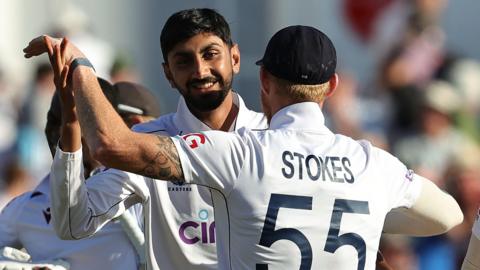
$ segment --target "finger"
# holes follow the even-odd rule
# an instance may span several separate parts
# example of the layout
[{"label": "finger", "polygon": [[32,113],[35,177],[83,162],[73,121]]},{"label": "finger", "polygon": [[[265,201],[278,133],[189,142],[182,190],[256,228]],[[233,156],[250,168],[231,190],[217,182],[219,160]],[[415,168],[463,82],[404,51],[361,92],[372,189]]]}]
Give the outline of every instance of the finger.
[{"label": "finger", "polygon": [[53,50],[52,44],[50,39],[45,36],[43,36],[43,40],[46,46],[49,59],[51,65],[54,69],[53,64],[54,66],[53,60],[54,48]]},{"label": "finger", "polygon": [[69,42],[67,38],[65,37],[64,37],[60,46],[61,48],[62,63],[65,65],[66,63],[66,49]]},{"label": "finger", "polygon": [[55,56],[55,65],[56,73],[59,74],[61,73],[63,69],[63,65],[61,61],[61,57],[62,58],[59,45],[55,45],[54,47],[55,51],[54,58]]},{"label": "finger", "polygon": [[48,52],[49,56],[52,56],[54,52],[52,44],[50,39],[45,35],[43,37],[43,42],[45,43],[47,50],[47,54]]},{"label": "finger", "polygon": [[47,50],[44,39],[45,36],[40,36],[30,41],[26,48],[24,48],[25,57],[29,58],[30,57],[39,55],[47,51]]},{"label": "finger", "polygon": [[64,65],[64,67],[62,71],[61,76],[62,87],[64,88],[68,87],[67,86],[69,67],[68,65]]},{"label": "finger", "polygon": [[59,39],[55,39],[47,35],[42,35],[31,40],[28,44],[23,50],[24,54],[25,53],[24,57],[29,58],[33,56],[37,56],[42,54],[49,51],[48,50],[46,40],[48,40],[53,44],[59,44],[60,40]]}]

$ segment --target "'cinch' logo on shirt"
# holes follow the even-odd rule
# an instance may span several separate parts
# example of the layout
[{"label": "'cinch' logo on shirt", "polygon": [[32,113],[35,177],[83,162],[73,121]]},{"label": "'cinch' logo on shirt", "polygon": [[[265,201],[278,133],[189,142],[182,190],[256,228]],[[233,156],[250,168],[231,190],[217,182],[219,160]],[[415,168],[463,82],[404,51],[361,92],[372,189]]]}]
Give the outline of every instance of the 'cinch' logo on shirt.
[{"label": "'cinch' logo on shirt", "polygon": [[208,218],[209,217],[208,210],[202,209],[198,213],[199,220],[194,221],[190,220],[185,222],[181,224],[178,231],[180,239],[185,243],[191,245],[198,243],[205,244],[215,244],[215,221],[209,221]]},{"label": "'cinch' logo on shirt", "polygon": [[193,149],[197,148],[200,144],[204,144],[206,140],[206,138],[204,134],[198,133],[193,133],[189,134],[182,136],[182,139],[186,141],[190,148]]}]

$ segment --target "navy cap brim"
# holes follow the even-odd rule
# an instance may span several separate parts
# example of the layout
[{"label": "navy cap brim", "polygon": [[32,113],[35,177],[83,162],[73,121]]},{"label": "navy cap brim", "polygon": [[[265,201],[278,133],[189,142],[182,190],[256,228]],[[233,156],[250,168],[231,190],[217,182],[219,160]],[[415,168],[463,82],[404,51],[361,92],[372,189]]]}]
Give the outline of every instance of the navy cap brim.
[{"label": "navy cap brim", "polygon": [[263,64],[263,59],[261,59],[255,62],[255,64],[259,66],[262,66]]}]

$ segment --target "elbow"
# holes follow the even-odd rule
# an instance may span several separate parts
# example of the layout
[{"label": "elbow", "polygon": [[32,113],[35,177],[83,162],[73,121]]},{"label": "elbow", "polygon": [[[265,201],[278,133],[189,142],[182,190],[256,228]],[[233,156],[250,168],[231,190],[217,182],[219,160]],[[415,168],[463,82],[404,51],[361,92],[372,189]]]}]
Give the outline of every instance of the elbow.
[{"label": "elbow", "polygon": [[75,240],[77,239],[68,234],[61,234],[57,233],[57,236],[62,240]]},{"label": "elbow", "polygon": [[460,224],[464,221],[464,216],[462,211],[456,201],[452,198],[453,202],[454,200],[455,205],[452,210],[447,212],[449,217],[442,225],[443,232],[447,232],[452,229],[456,226]]},{"label": "elbow", "polygon": [[439,218],[437,225],[438,225],[438,232],[439,234],[446,233],[458,225],[459,225],[463,222],[464,218],[463,212],[462,211],[460,207],[456,201],[452,196],[448,195],[450,198],[450,205],[449,207],[445,207],[443,213],[442,218]]},{"label": "elbow", "polygon": [[62,240],[77,240],[85,238],[90,236],[94,233],[93,228],[87,229],[77,226],[82,229],[75,229],[78,227],[73,226],[69,223],[66,223],[65,220],[58,222],[54,219],[52,219],[52,226],[58,238]]},{"label": "elbow", "polygon": [[62,226],[61,222],[56,222],[55,219],[52,219],[52,226],[54,230],[56,235],[62,240],[75,240],[75,239],[69,232],[69,230]]}]

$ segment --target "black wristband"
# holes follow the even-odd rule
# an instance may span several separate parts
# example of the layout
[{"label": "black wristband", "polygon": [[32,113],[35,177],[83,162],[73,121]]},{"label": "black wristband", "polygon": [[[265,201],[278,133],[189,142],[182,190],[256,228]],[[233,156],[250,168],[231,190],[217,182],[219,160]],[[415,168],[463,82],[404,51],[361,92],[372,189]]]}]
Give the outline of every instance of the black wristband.
[{"label": "black wristband", "polygon": [[75,58],[71,63],[69,67],[69,73],[72,74],[73,74],[74,70],[79,66],[86,66],[91,68],[96,72],[94,67],[90,61],[86,58]]}]

